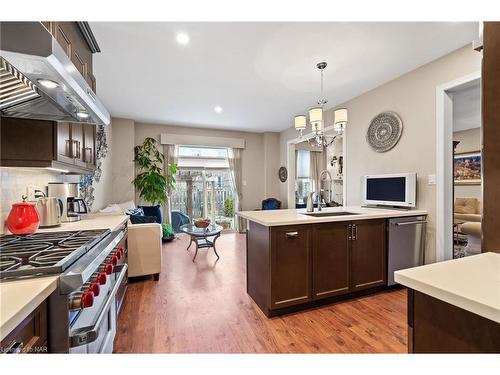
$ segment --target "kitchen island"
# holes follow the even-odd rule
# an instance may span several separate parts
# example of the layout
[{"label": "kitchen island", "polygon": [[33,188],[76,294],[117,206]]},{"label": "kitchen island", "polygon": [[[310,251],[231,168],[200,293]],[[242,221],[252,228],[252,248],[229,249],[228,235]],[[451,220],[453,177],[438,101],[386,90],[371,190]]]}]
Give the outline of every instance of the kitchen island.
[{"label": "kitchen island", "polygon": [[240,211],[236,215],[249,221],[247,236],[247,292],[267,316],[273,316],[379,290],[387,285],[387,219],[403,217],[425,216],[428,212],[421,210],[402,210],[355,207],[328,208],[309,216],[305,209],[299,210],[292,209],[261,211]]},{"label": "kitchen island", "polygon": [[396,281],[408,287],[408,352],[413,353],[500,353],[500,254],[490,252],[395,272]]}]

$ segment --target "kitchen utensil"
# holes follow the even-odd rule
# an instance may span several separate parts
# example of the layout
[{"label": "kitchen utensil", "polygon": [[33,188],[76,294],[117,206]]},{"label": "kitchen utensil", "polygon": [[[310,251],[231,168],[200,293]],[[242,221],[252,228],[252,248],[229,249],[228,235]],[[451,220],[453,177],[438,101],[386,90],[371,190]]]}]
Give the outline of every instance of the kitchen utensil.
[{"label": "kitchen utensil", "polygon": [[63,211],[63,203],[61,199],[54,197],[42,197],[37,200],[36,207],[38,212],[40,220],[40,227],[52,227],[60,225],[60,221]]},{"label": "kitchen utensil", "polygon": [[38,229],[40,222],[39,216],[37,211],[35,207],[35,203],[26,201],[27,197],[23,194],[22,199],[24,201],[12,204],[12,207],[7,219],[7,227],[12,234],[19,235],[25,235],[33,233]]}]

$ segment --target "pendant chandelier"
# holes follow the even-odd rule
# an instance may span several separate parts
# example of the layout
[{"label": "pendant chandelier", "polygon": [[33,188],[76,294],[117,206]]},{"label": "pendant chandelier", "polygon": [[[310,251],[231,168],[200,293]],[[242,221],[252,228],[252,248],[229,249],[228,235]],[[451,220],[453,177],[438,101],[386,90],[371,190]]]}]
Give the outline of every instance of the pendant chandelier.
[{"label": "pendant chandelier", "polygon": [[[313,136],[306,138],[309,144],[314,147],[326,147],[333,143],[336,137],[343,134],[347,121],[348,113],[346,108],[340,108],[335,110],[334,115],[334,125],[333,130],[338,133],[332,137],[328,137],[324,135],[325,124],[324,123],[324,106],[328,101],[324,95],[323,72],[327,65],[327,62],[320,62],[315,66],[321,71],[321,94],[320,98],[317,102],[318,106],[314,107],[309,110],[309,122],[311,125]],[[303,137],[303,132],[307,127],[307,117],[304,115],[296,115],[294,121],[295,127],[300,133],[300,137]]]}]

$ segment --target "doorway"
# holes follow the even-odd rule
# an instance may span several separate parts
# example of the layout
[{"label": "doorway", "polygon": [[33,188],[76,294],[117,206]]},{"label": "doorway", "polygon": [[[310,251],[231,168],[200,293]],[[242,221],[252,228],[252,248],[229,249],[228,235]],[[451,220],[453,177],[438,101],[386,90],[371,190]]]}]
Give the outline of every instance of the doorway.
[{"label": "doorway", "polygon": [[481,225],[481,196],[482,192],[480,175],[481,145],[480,134],[481,130],[480,109],[480,71],[442,85],[436,88],[436,108],[437,150],[436,156],[437,210],[436,235],[436,261],[448,260],[470,254],[478,249],[467,249],[467,243],[476,242],[477,234],[477,227]]}]

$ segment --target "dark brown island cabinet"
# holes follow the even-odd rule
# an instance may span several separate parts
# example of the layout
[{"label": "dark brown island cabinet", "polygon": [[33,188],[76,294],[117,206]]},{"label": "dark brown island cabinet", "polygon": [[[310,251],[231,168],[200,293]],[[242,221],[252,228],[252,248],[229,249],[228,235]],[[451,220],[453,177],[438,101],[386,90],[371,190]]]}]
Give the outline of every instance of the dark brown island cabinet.
[{"label": "dark brown island cabinet", "polygon": [[[47,121],[28,119],[1,117],[0,122],[1,153],[0,158],[0,165],[14,167],[32,167],[53,168],[65,170],[71,173],[90,174],[95,170],[96,144],[96,126],[92,124]],[[83,22],[65,22],[43,21],[44,26],[54,37],[61,46],[74,65],[95,93],[96,89],[96,81],[94,76],[92,59],[93,53],[98,52],[98,48],[87,23]]]},{"label": "dark brown island cabinet", "polygon": [[408,288],[408,353],[500,353],[500,324],[496,322],[415,290]]},{"label": "dark brown island cabinet", "polygon": [[374,290],[386,285],[386,219],[371,219],[356,221],[269,227],[250,221],[247,236],[247,292],[267,316],[275,315],[330,302],[336,299],[350,297]]}]

